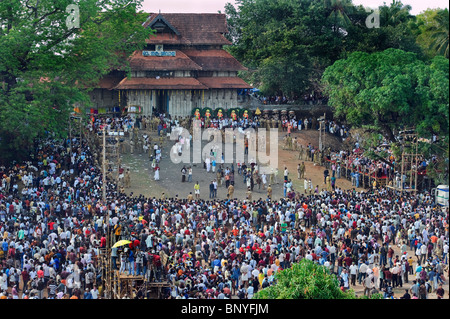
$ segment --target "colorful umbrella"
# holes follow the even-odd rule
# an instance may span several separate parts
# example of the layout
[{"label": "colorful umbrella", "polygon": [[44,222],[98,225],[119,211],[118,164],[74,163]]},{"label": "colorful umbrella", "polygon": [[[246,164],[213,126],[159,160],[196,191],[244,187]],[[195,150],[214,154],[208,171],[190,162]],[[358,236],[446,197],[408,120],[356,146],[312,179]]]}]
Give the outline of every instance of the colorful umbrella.
[{"label": "colorful umbrella", "polygon": [[120,240],[114,244],[112,248],[114,248],[125,245],[131,243],[131,241],[127,240]]}]

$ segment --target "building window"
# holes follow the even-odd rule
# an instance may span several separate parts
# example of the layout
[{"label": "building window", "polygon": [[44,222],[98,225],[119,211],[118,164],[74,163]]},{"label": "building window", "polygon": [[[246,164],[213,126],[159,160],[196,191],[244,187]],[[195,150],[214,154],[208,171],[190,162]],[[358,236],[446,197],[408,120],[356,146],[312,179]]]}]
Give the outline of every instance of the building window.
[{"label": "building window", "polygon": [[212,71],[199,71],[198,74],[199,77],[212,77],[214,76],[214,72]]},{"label": "building window", "polygon": [[146,71],[146,77],[149,78],[154,78],[158,77],[165,78],[170,78],[174,76],[174,72],[168,71]]}]

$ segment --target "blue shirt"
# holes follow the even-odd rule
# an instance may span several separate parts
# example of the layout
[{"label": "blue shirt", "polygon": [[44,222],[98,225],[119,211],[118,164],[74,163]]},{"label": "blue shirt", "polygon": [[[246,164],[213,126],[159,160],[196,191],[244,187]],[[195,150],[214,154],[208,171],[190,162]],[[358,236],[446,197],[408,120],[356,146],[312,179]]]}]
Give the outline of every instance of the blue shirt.
[{"label": "blue shirt", "polygon": [[215,259],[213,262],[213,267],[218,266],[220,266],[220,260],[219,259]]}]

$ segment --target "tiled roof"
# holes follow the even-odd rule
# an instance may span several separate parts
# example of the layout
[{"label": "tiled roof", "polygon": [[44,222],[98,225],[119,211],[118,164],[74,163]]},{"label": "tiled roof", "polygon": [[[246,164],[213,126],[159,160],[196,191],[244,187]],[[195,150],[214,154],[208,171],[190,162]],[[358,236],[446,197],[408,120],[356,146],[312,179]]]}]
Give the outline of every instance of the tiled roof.
[{"label": "tiled roof", "polygon": [[96,88],[107,89],[111,89],[117,85],[122,79],[122,78],[115,77],[109,76],[105,76],[107,77],[101,78],[99,82],[95,87]]},{"label": "tiled roof", "polygon": [[[173,27],[179,32],[180,36],[176,36],[168,37],[168,35],[156,33],[156,37],[152,35],[147,42],[152,43],[157,43],[188,44],[195,45],[208,44],[229,45],[232,43],[222,35],[228,32],[225,14],[211,13],[160,13],[162,14],[150,13],[148,20],[143,24],[145,28],[153,23],[160,14]],[[164,42],[161,40],[167,40],[170,42]]]},{"label": "tiled roof", "polygon": [[214,89],[248,89],[252,88],[252,87],[239,77],[200,77],[196,79],[209,88]]},{"label": "tiled roof", "polygon": [[226,51],[222,49],[215,49],[201,50],[189,49],[183,51],[188,57],[201,67],[203,71],[237,71],[248,70],[230,54]]},{"label": "tiled roof", "polygon": [[195,89],[199,90],[204,89],[208,89],[207,87],[194,78],[188,77],[180,77],[176,78],[124,78],[114,89],[133,89],[142,90],[163,89],[184,90]]},{"label": "tiled roof", "polygon": [[130,59],[130,66],[132,70],[146,70],[151,71],[174,70],[201,70],[202,68],[193,61],[181,51],[175,49],[176,55],[174,56],[143,56],[141,50],[134,52]]}]

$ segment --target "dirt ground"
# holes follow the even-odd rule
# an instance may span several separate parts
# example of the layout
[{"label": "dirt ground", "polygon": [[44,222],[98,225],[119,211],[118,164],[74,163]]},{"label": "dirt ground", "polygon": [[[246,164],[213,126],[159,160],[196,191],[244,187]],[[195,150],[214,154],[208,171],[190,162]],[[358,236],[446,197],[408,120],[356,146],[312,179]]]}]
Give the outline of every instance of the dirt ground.
[{"label": "dirt ground", "polygon": [[[202,164],[193,165],[193,176],[192,183],[181,183],[181,169],[185,164],[173,164],[169,157],[169,152],[174,142],[166,139],[163,146],[162,157],[160,164],[160,182],[153,181],[153,170],[150,165],[150,161],[147,154],[136,152],[132,155],[128,151],[121,155],[123,165],[130,168],[131,186],[124,191],[129,195],[137,196],[141,194],[147,197],[160,197],[163,192],[167,198],[178,196],[178,198],[186,198],[191,191],[194,195],[194,185],[197,180],[200,185],[200,199],[209,199],[209,185],[215,174],[206,172]],[[273,198],[277,199],[283,196],[283,183],[282,183],[284,167],[288,167],[289,177],[293,183],[294,191],[304,192],[303,180],[297,179],[297,165],[302,162],[298,157],[298,151],[283,150],[283,138],[287,133],[279,132],[278,161],[278,184],[272,185],[273,191]],[[314,188],[318,185],[319,191],[326,186],[323,182],[323,172],[325,168],[307,160],[302,160],[305,164],[305,177],[311,180]],[[315,130],[305,130],[290,134],[305,146],[309,143],[318,148],[319,132]],[[246,193],[246,187],[241,176],[235,174],[235,197],[239,199],[245,199]],[[352,188],[351,182],[344,178],[336,179],[336,186],[345,189]],[[255,187],[252,195],[253,199],[266,198],[267,191]],[[324,144],[336,147],[341,141],[335,137],[328,134]],[[226,198],[226,190],[224,185],[218,188],[217,200]],[[157,137],[155,132],[147,132],[155,141]]]}]

